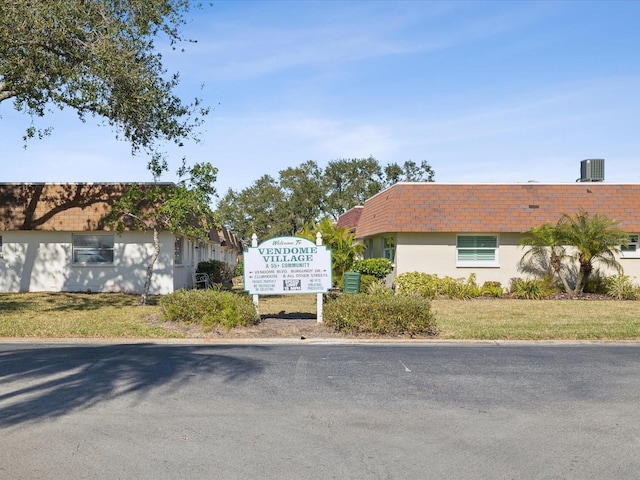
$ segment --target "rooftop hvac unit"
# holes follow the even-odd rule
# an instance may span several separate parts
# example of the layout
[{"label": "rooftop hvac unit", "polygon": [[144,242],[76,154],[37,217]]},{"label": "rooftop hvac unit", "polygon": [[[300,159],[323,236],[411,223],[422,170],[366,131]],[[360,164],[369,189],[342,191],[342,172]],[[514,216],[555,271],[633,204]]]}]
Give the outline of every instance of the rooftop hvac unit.
[{"label": "rooftop hvac unit", "polygon": [[579,182],[600,182],[604,181],[604,159],[587,159],[581,161],[580,176]]}]

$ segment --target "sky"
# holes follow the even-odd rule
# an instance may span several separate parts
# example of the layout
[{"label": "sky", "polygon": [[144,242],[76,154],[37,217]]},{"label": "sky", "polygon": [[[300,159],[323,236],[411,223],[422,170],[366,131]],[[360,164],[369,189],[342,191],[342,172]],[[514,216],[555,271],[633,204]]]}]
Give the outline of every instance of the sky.
[{"label": "sky", "polygon": [[[381,164],[428,161],[434,170],[436,183],[574,182],[580,176],[580,160],[604,157],[606,183],[640,183],[640,56],[640,1],[406,1],[216,0],[213,5],[188,12],[184,35],[198,42],[184,45],[185,52],[174,52],[160,45],[168,72],[180,72],[179,94],[187,100],[197,97],[213,108],[201,130],[200,142],[188,142],[182,149],[168,147],[171,172],[162,179],[170,182],[184,155],[190,163],[208,161],[218,168],[217,191],[221,196],[230,188],[239,192],[267,173],[277,179],[279,171],[314,159],[322,169],[332,160],[374,156]],[[79,121],[72,111],[56,112],[37,120],[14,110],[10,100],[0,103],[1,182],[151,182],[145,156],[132,157],[130,147],[98,120]],[[50,137],[29,141],[25,149],[22,135],[31,122],[40,127],[54,127]]]}]

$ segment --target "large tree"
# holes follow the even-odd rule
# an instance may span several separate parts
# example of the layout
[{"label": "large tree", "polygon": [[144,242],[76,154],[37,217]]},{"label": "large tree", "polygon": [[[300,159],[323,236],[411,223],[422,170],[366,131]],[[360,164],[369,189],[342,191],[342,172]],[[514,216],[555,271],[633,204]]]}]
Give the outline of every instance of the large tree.
[{"label": "large tree", "polygon": [[322,184],[322,172],[315,161],[310,160],[297,167],[291,167],[279,172],[279,184],[284,195],[283,208],[286,212],[286,219],[289,225],[287,235],[293,235],[307,225],[316,221],[322,213],[324,204],[324,192]]},{"label": "large tree", "polygon": [[[11,99],[15,108],[34,117],[43,117],[52,107],[74,109],[83,121],[93,116],[102,118],[122,137],[130,143],[134,152],[143,149],[155,158],[162,157],[162,142],[182,143],[184,139],[193,137],[208,109],[200,107],[198,98],[187,104],[174,93],[178,82],[178,74],[168,74],[162,64],[162,58],[154,42],[161,37],[173,46],[184,40],[178,30],[184,23],[184,15],[193,3],[188,0],[71,0],[55,1],[12,0],[0,2],[0,103]],[[45,133],[47,129],[37,130],[32,126],[26,131],[25,138]]]},{"label": "large tree", "polygon": [[358,159],[342,159],[330,161],[325,169],[324,175],[326,194],[326,213],[335,219],[350,209],[358,205],[362,205],[364,201],[384,189],[398,182],[430,182],[434,181],[435,172],[427,161],[422,161],[419,165],[410,160],[405,162],[401,165],[394,163],[383,166],[373,157]]},{"label": "large tree", "polygon": [[435,172],[428,162],[423,160],[419,165],[415,162],[410,160],[404,162],[402,166],[394,162],[384,167],[385,181],[385,187],[400,182],[433,182],[434,180]]},{"label": "large tree", "polygon": [[238,192],[229,189],[225,195],[219,200],[217,212],[223,224],[236,234],[246,244],[250,244],[251,236],[255,233],[261,241],[276,236],[289,235],[290,228],[284,203],[284,194],[278,182],[269,175],[264,175],[250,186]]},{"label": "large tree", "polygon": [[278,236],[292,235],[326,216],[336,219],[352,207],[363,204],[365,200],[398,181],[433,181],[434,172],[425,160],[419,165],[409,160],[401,166],[394,163],[383,168],[374,157],[359,159],[343,159],[331,161],[323,171],[315,161],[310,160],[296,167],[291,167],[280,171],[278,179],[265,175],[251,186],[238,192],[231,190],[220,200],[218,209],[222,222],[229,228],[248,242],[254,232],[262,239]]},{"label": "large tree", "polygon": [[155,263],[160,253],[159,237],[162,230],[193,238],[206,239],[210,230],[216,228],[219,223],[210,205],[215,192],[213,185],[216,180],[217,169],[208,163],[202,163],[187,167],[184,163],[177,173],[180,180],[177,184],[156,182],[152,184],[132,185],[114,205],[106,221],[108,225],[114,226],[120,232],[129,229],[153,232],[153,252],[147,264],[144,289],[139,304],[146,304]]},{"label": "large tree", "polygon": [[326,194],[326,213],[335,219],[354,206],[362,205],[366,199],[374,195],[384,188],[384,176],[379,162],[373,157],[358,159],[341,159],[330,161],[324,171],[324,175]]}]

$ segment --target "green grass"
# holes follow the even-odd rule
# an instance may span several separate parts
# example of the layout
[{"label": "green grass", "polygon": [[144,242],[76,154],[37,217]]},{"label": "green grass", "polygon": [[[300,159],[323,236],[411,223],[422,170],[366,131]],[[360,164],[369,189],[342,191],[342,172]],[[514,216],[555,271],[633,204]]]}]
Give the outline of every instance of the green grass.
[{"label": "green grass", "polygon": [[0,337],[32,337],[69,338],[73,337],[96,338],[118,337],[125,338],[157,338],[180,337],[181,334],[150,324],[147,320],[150,316],[159,313],[156,298],[151,298],[148,306],[138,306],[139,296],[119,294],[46,293],[18,293],[16,294],[0,294]]},{"label": "green grass", "polygon": [[262,315],[277,315],[283,312],[290,315],[300,314],[306,317],[317,314],[316,305],[316,294],[295,294],[293,295],[272,295],[259,297],[259,313]]},{"label": "green grass", "polygon": [[[441,339],[523,340],[640,340],[640,301],[530,300],[491,299],[463,300],[433,300],[432,305]],[[23,293],[19,294],[0,294],[0,337],[99,338],[155,338],[182,337],[181,333],[171,331],[150,323],[147,318],[160,313],[156,298],[152,297],[148,306],[137,306],[138,296],[117,294],[43,293]],[[316,314],[316,295],[260,296],[260,314],[276,315],[284,311],[290,318],[299,315],[306,319]]]},{"label": "green grass", "polygon": [[617,340],[640,339],[640,302],[629,301],[540,300],[478,299],[465,301],[453,300],[433,300],[432,306],[440,333],[440,339],[540,340]]}]

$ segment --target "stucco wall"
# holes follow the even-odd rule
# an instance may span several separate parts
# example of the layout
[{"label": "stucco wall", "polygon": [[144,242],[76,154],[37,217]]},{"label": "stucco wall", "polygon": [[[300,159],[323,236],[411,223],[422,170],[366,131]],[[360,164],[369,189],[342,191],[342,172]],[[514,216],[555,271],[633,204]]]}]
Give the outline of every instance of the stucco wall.
[{"label": "stucco wall", "polygon": [[[125,232],[122,236],[114,235],[114,265],[96,266],[72,265],[72,232],[4,231],[2,235],[3,241],[2,258],[0,258],[0,292],[39,291],[80,291],[141,293],[143,290],[147,266],[153,250],[151,234],[142,232]],[[161,252],[155,264],[150,291],[151,295],[170,293],[174,288],[173,270],[174,248],[173,236],[168,233],[161,233]]]},{"label": "stucco wall", "polygon": [[[456,233],[401,233],[395,235],[396,239],[395,268],[393,276],[408,272],[417,271],[459,278],[466,278],[473,272],[476,276],[476,281],[480,285],[486,281],[499,281],[504,287],[508,287],[511,277],[524,277],[523,273],[519,272],[517,266],[525,251],[517,245],[521,235],[516,233],[498,233],[498,261],[499,267],[485,267],[481,268],[461,267],[456,267]],[[625,274],[630,276],[635,284],[640,284],[640,258],[618,258],[619,262],[623,266]],[[373,257],[382,257],[382,237],[374,237],[372,242],[373,250],[366,256]],[[614,271],[608,271],[609,275]]]},{"label": "stucco wall", "polygon": [[499,246],[498,259],[499,267],[457,267],[456,262],[456,233],[415,234],[405,233],[397,235],[396,246],[396,275],[407,272],[418,271],[457,278],[462,277],[466,278],[473,272],[476,276],[476,281],[480,285],[486,281],[498,281],[507,286],[511,277],[520,276],[517,270],[517,264],[522,255],[522,250],[517,247],[518,236],[511,234],[498,234],[498,241]]}]

